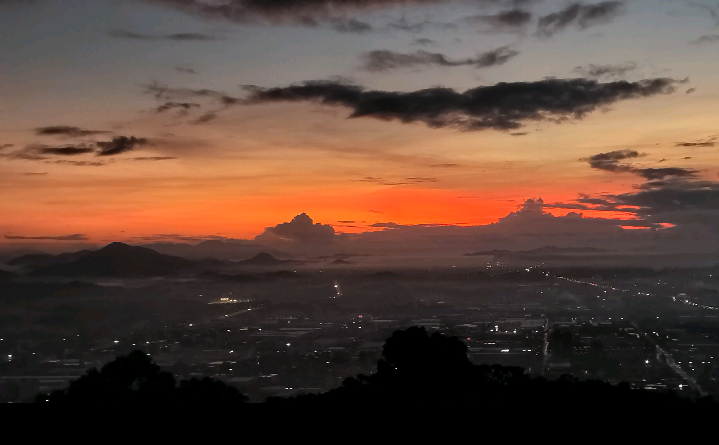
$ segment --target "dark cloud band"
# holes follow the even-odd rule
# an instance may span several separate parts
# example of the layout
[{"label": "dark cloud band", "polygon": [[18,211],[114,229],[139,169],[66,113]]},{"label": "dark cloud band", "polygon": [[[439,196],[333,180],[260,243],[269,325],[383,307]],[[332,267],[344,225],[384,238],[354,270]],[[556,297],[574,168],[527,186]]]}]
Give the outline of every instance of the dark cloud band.
[{"label": "dark cloud band", "polygon": [[635,174],[647,180],[661,180],[667,178],[690,178],[695,176],[698,172],[695,170],[676,167],[656,168],[642,168],[629,164],[623,164],[620,162],[630,159],[634,159],[644,155],[632,150],[621,150],[604,153],[600,153],[582,160],[587,161],[591,167],[595,169],[613,172],[625,172]]},{"label": "dark cloud band", "polygon": [[44,240],[67,241],[84,241],[88,238],[83,234],[71,234],[73,235],[55,236],[27,236],[5,235],[4,238],[10,240]]},{"label": "dark cloud band", "polygon": [[367,91],[359,86],[330,81],[311,81],[286,87],[264,88],[253,86],[244,86],[249,95],[241,103],[245,105],[285,102],[315,102],[330,106],[340,106],[350,108],[350,118],[373,118],[383,120],[397,120],[403,123],[422,122],[433,128],[456,128],[464,130],[512,130],[522,127],[525,122],[542,120],[561,121],[572,119],[580,119],[599,108],[608,106],[619,101],[673,93],[676,84],[688,81],[664,78],[648,79],[635,82],[619,81],[604,83],[582,78],[576,79],[548,79],[532,82],[499,83],[495,85],[477,87],[461,93],[447,88],[432,88],[411,92]]},{"label": "dark cloud band", "polygon": [[72,126],[49,126],[47,127],[40,127],[35,129],[35,134],[41,136],[55,136],[78,137],[84,137],[93,135],[110,133],[107,131],[87,130]]},{"label": "dark cloud band", "polygon": [[98,148],[97,155],[100,156],[107,156],[121,154],[149,144],[148,139],[142,138],[121,136],[113,138],[111,141],[97,143]]},{"label": "dark cloud band", "polygon": [[181,33],[158,35],[142,34],[136,33],[121,29],[112,29],[108,31],[108,35],[114,37],[135,40],[157,41],[158,40],[183,41],[209,41],[224,40],[225,36],[215,36],[206,34],[194,33]]}]

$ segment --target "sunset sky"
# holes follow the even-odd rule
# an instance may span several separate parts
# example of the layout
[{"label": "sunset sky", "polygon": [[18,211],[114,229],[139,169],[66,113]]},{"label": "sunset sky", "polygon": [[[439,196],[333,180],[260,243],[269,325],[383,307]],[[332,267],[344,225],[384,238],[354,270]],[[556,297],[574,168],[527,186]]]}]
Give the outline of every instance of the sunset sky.
[{"label": "sunset sky", "polygon": [[[263,240],[271,235],[302,242],[302,236],[281,225],[304,213],[313,221],[295,220],[312,230],[333,227],[332,240],[344,233],[370,241],[391,233],[429,231],[441,238],[449,230],[492,238],[491,227],[505,227],[507,232],[587,233],[569,244],[598,243],[613,235],[619,244],[637,238],[636,246],[674,240],[672,249],[694,251],[719,249],[719,2],[712,0],[545,1],[531,0],[0,0],[0,242],[7,246],[64,246],[89,243],[202,240],[215,237]],[[514,232],[512,218],[527,223]]]}]

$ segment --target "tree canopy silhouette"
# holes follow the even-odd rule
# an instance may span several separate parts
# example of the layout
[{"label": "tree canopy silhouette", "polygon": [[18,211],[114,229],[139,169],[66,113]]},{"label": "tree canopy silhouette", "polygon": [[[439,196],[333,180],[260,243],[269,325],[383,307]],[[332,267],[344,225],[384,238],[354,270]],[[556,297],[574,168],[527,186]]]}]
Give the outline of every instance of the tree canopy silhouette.
[{"label": "tree canopy silhouette", "polygon": [[[664,393],[630,389],[628,382],[615,385],[596,380],[583,381],[568,375],[553,381],[528,375],[523,368],[497,365],[473,365],[467,357],[467,347],[460,339],[436,332],[430,335],[420,326],[394,332],[384,345],[376,374],[346,378],[340,387],[321,394],[305,394],[289,398],[269,397],[267,402],[304,406],[331,406],[344,404],[368,408],[387,406],[438,406],[447,407],[471,405],[484,409],[512,412],[520,408],[540,405],[544,411],[561,413],[569,409],[583,413],[610,408],[614,412],[624,409],[634,413],[664,411],[676,412],[719,413],[719,405],[710,398],[699,399],[683,398],[672,392]],[[93,368],[66,388],[47,395],[39,394],[35,401],[41,403],[116,405],[169,404],[196,406],[230,406],[245,403],[248,398],[235,388],[210,378],[183,380],[178,385],[172,374],[161,370],[146,353],[136,350],[107,364],[100,370]]]},{"label": "tree canopy silhouette", "polygon": [[467,346],[459,339],[436,332],[430,335],[421,327],[412,327],[397,331],[385,342],[377,373],[347,378],[340,387],[321,394],[304,394],[289,398],[268,398],[268,402],[307,405],[324,405],[347,404],[353,406],[440,406],[447,407],[472,405],[486,409],[514,412],[522,407],[541,405],[542,409],[565,413],[568,408],[588,412],[599,409],[622,410],[665,409],[673,411],[697,408],[704,414],[709,411],[717,413],[719,405],[707,397],[696,401],[689,398],[680,398],[675,392],[662,393],[630,389],[628,382],[615,385],[595,380],[582,381],[567,374],[555,381],[528,375],[523,368],[498,365],[473,365],[467,357]]},{"label": "tree canopy silhouette", "polygon": [[91,368],[85,375],[70,383],[69,388],[53,391],[50,395],[38,394],[35,402],[42,403],[87,404],[129,404],[152,403],[156,404],[206,402],[223,403],[246,403],[246,397],[235,388],[218,381],[207,378],[200,380],[195,378],[181,381],[178,386],[172,373],[160,369],[145,352],[136,350],[126,355],[119,356],[113,361],[108,363],[99,370]]}]

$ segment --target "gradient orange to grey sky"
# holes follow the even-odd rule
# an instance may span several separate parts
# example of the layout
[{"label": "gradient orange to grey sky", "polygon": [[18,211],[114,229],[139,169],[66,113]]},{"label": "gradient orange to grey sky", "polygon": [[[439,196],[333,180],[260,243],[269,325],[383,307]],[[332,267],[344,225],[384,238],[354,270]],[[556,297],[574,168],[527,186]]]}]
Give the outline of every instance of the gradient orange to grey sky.
[{"label": "gradient orange to grey sky", "polygon": [[657,239],[681,238],[708,251],[719,247],[719,158],[715,142],[719,129],[719,2],[702,0],[599,2],[473,0],[383,1],[373,0],[265,2],[254,0],[58,0],[0,1],[0,231],[4,246],[90,244],[147,239],[165,233],[201,240],[210,237],[250,239],[303,213],[339,233],[358,234],[418,225],[497,226],[530,199],[543,198],[542,212],[558,217],[580,213],[584,219],[605,218],[623,232],[654,231]]}]

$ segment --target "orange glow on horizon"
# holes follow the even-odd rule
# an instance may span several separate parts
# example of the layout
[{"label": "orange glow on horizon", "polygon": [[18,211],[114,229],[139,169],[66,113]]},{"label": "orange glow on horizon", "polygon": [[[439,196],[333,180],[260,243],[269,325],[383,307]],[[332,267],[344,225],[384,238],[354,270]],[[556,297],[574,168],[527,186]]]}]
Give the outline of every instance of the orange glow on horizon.
[{"label": "orange glow on horizon", "polygon": [[[158,234],[176,234],[186,237],[198,237],[215,236],[242,239],[251,239],[263,232],[266,227],[289,221],[298,214],[306,213],[317,223],[332,225],[337,232],[352,233],[379,230],[370,226],[378,222],[391,222],[403,225],[429,224],[470,226],[490,224],[518,210],[524,200],[500,198],[527,195],[521,190],[484,191],[480,192],[443,189],[428,189],[399,186],[372,190],[359,189],[266,196],[222,196],[218,199],[197,199],[185,200],[175,197],[150,205],[141,202],[131,206],[126,203],[108,203],[100,210],[92,206],[82,206],[71,211],[47,208],[30,219],[20,214],[9,226],[15,229],[4,233],[27,236],[66,235],[72,233],[87,234],[88,241],[101,243],[114,241],[145,242]],[[544,209],[557,217],[575,211],[592,218],[636,219],[631,213],[582,210]],[[568,193],[567,196],[554,196],[555,200],[569,202],[575,197]],[[52,227],[45,226],[45,221],[53,221]]]}]

